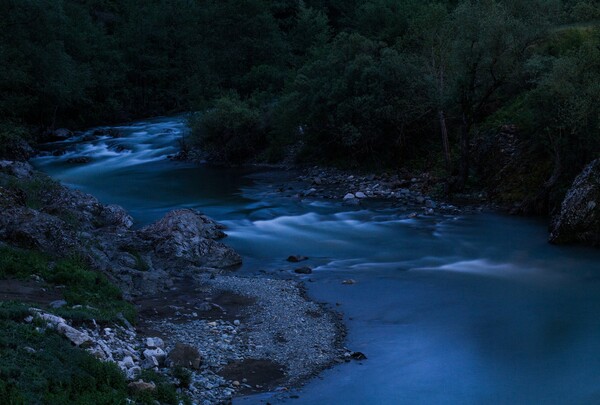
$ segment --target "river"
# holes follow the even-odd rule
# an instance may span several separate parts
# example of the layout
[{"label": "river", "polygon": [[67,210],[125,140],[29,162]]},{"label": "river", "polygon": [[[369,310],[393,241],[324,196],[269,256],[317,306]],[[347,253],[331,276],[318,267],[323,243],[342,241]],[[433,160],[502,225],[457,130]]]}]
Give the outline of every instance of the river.
[{"label": "river", "polygon": [[[125,136],[117,139],[106,137],[86,141],[84,136],[51,146],[68,150],[64,155],[38,157],[31,163],[65,184],[93,194],[103,202],[119,204],[129,210],[139,226],[154,221],[172,209],[183,207],[195,208],[228,225],[228,243],[245,258],[240,274],[258,274],[261,270],[295,278],[285,258],[291,254],[307,255],[315,273],[304,277],[310,296],[319,301],[328,302],[342,312],[349,331],[346,347],[367,354],[367,361],[346,363],[326,371],[297,392],[298,399],[271,393],[236,399],[235,403],[346,404],[600,404],[600,251],[578,247],[557,247],[546,244],[547,232],[544,221],[486,213],[451,216],[407,218],[407,213],[379,206],[348,207],[336,202],[293,199],[274,192],[274,185],[284,181],[286,174],[235,169],[220,169],[167,160],[166,156],[177,151],[177,140],[187,131],[182,117],[154,119],[116,128]],[[92,162],[81,165],[66,162],[70,157],[91,156]],[[354,285],[342,285],[342,279],[355,279]]]}]

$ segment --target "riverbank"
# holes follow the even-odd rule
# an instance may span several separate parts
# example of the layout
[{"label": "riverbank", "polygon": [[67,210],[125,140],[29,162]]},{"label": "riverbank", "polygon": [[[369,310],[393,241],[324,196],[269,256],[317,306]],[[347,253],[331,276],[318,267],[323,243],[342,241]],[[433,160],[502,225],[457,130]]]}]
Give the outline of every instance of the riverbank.
[{"label": "riverbank", "polygon": [[[3,161],[0,165],[2,219],[0,223],[0,239],[5,246],[16,249],[27,249],[57,258],[75,255],[82,257],[87,266],[108,276],[135,305],[138,311],[137,328],[109,318],[101,325],[97,324],[92,309],[82,324],[71,317],[68,312],[82,306],[74,297],[49,294],[57,300],[39,302],[32,314],[42,311],[49,328],[69,332],[64,336],[102,361],[118,364],[129,381],[137,381],[147,369],[162,374],[178,387],[180,394],[189,396],[197,403],[227,403],[238,393],[260,392],[297,386],[323,369],[351,358],[351,353],[342,347],[345,331],[338,314],[326,307],[311,301],[298,281],[240,277],[229,272],[240,260],[239,255],[218,240],[224,237],[223,226],[192,210],[180,210],[169,213],[161,220],[142,229],[132,230],[133,221],[121,207],[104,205],[90,195],[64,187],[35,170],[28,163]],[[0,282],[0,296],[29,303],[31,286],[15,287],[15,281]],[[183,358],[177,358],[177,351],[183,351]],[[190,369],[181,375],[180,367]],[[142,389],[155,390],[140,383]]]}]

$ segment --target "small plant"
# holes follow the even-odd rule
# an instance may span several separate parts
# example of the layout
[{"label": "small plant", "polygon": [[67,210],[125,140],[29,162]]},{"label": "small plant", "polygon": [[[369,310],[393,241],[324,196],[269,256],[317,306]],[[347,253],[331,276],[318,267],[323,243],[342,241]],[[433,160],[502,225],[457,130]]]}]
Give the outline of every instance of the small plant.
[{"label": "small plant", "polygon": [[192,381],[192,375],[191,371],[181,366],[176,366],[172,371],[172,375],[179,380],[179,387],[184,388],[188,388],[190,385]]}]

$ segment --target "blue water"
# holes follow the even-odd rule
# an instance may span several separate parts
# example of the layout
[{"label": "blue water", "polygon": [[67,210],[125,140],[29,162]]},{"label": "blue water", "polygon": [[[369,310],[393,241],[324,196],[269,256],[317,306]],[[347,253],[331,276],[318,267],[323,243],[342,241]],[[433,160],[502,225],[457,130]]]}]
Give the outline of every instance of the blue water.
[{"label": "blue water", "polygon": [[[369,360],[338,365],[290,394],[273,393],[237,399],[234,403],[357,404],[600,404],[600,251],[584,248],[551,246],[546,243],[547,233],[544,221],[488,214],[407,218],[406,212],[380,207],[347,207],[339,203],[288,198],[272,191],[289,175],[248,170],[218,169],[167,160],[166,155],[175,153],[178,138],[187,134],[183,118],[162,118],[119,127],[125,137],[117,139],[77,140],[52,145],[69,150],[65,155],[36,158],[34,165],[67,184],[95,194],[105,203],[118,203],[130,211],[140,226],[157,219],[169,210],[181,207],[197,208],[227,225],[230,243],[245,259],[241,274],[252,274],[264,270],[280,277],[296,278],[285,258],[292,253],[306,255],[315,270],[311,276],[303,276],[311,296],[342,311],[349,331],[346,347],[365,353]],[[67,163],[69,157],[87,155],[94,160],[85,166]],[[341,280],[356,279],[356,284],[344,285]]]}]

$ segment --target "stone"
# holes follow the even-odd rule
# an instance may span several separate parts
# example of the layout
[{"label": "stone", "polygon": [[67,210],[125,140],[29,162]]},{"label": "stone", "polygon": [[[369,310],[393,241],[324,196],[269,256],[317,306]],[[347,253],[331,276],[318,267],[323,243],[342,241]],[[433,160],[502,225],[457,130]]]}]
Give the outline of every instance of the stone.
[{"label": "stone", "polygon": [[127,370],[126,374],[126,378],[129,380],[133,380],[137,378],[141,375],[142,371],[142,368],[138,366],[134,366]]},{"label": "stone", "polygon": [[140,365],[143,369],[147,370],[157,368],[155,367],[159,367],[159,363],[157,359],[154,357],[150,357],[152,358],[147,358],[142,361]]},{"label": "stone", "polygon": [[53,301],[48,305],[52,308],[57,309],[62,307],[68,304],[67,303],[65,300],[55,300],[57,301]]},{"label": "stone", "polygon": [[365,193],[358,191],[360,192],[355,193],[355,197],[361,199],[363,199],[367,197],[365,194]]},{"label": "stone", "polygon": [[177,343],[173,349],[169,353],[167,360],[167,364],[171,367],[179,366],[188,368],[199,369],[202,363],[202,358],[197,348],[193,346],[187,344],[181,343]]},{"label": "stone", "polygon": [[140,379],[140,380],[133,382],[132,382],[128,384],[128,388],[132,390],[133,391],[137,392],[154,391],[156,388],[155,384],[151,382],[144,382],[144,381]]},{"label": "stone", "polygon": [[77,346],[81,346],[92,342],[92,340],[88,334],[80,331],[64,323],[62,323],[57,325],[56,329],[59,333],[63,335],[75,345]]},{"label": "stone", "polygon": [[123,359],[120,363],[119,361],[119,365],[127,369],[128,369],[135,366],[135,364],[132,357],[131,356],[127,356],[123,358]]},{"label": "stone", "polygon": [[15,177],[19,179],[27,179],[32,177],[33,173],[33,168],[28,162],[24,162],[9,160],[0,160],[0,172],[6,173]]},{"label": "stone", "polygon": [[306,266],[300,268],[298,268],[294,270],[295,273],[300,274],[310,274],[312,273],[312,269],[310,267]]},{"label": "stone", "polygon": [[303,261],[308,260],[308,257],[300,255],[292,255],[288,257],[287,260],[289,262],[295,263]]},{"label": "stone", "polygon": [[365,355],[361,352],[353,352],[351,355],[352,358],[356,360],[365,360],[367,359],[366,355]]},{"label": "stone", "polygon": [[163,349],[165,345],[163,340],[161,338],[157,337],[151,337],[146,339],[146,347],[151,349],[158,348]]},{"label": "stone", "polygon": [[15,207],[4,209],[0,218],[0,239],[20,248],[40,250],[47,253],[54,254],[79,250],[80,244],[76,234],[64,221],[54,216],[26,207]]},{"label": "stone", "polygon": [[144,349],[143,354],[145,359],[154,359],[157,361],[152,363],[156,363],[159,365],[163,364],[164,361],[166,357],[166,353],[160,348],[156,348],[154,349]]},{"label": "stone", "polygon": [[433,209],[437,208],[437,204],[432,200],[429,199],[425,201],[425,206],[428,208]]},{"label": "stone", "polygon": [[356,283],[356,281],[352,279],[346,279],[342,281],[342,284],[347,285],[351,285]]},{"label": "stone", "polygon": [[158,258],[171,262],[175,260],[199,266],[218,268],[227,268],[240,265],[242,261],[241,257],[232,249],[216,240],[226,236],[222,230],[223,226],[194,210],[188,209],[182,209],[170,212],[157,222],[146,227],[138,232],[138,236],[152,243],[153,251]]},{"label": "stone", "polygon": [[562,203],[560,211],[553,219],[550,228],[549,241],[554,244],[561,244],[580,243],[600,247],[600,159],[596,159],[587,166],[577,177],[568,191]]},{"label": "stone", "polygon": [[233,324],[236,326],[240,326],[241,323],[239,319],[238,321],[237,319],[233,321]]},{"label": "stone", "polygon": [[313,183],[317,185],[321,185],[322,183],[322,179],[320,177],[316,177],[313,179]]},{"label": "stone", "polygon": [[102,207],[100,215],[104,226],[112,226],[125,228],[129,229],[133,224],[133,219],[121,206],[115,205],[108,205]]},{"label": "stone", "polygon": [[347,193],[343,198],[343,200],[351,200],[355,198],[355,195],[351,193]]}]

